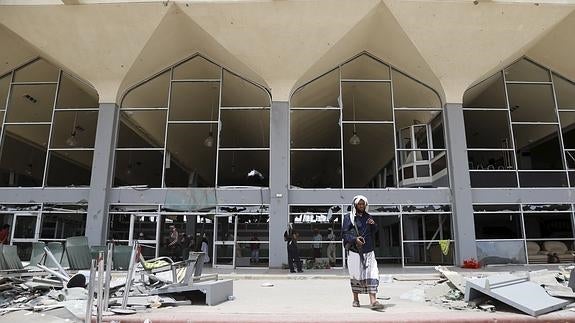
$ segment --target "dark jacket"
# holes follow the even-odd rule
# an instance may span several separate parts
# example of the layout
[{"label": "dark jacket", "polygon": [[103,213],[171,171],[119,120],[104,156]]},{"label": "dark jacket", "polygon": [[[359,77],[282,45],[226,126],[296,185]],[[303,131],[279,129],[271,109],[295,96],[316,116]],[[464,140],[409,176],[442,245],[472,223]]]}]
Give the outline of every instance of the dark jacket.
[{"label": "dark jacket", "polygon": [[[365,243],[359,251],[363,253],[368,253],[374,250],[375,245],[374,236],[378,229],[377,225],[370,225],[366,223],[371,217],[368,213],[364,213],[363,216],[358,216],[356,215],[354,220],[356,225],[359,236],[363,236]],[[350,218],[350,212],[344,216],[342,230],[343,240],[344,244],[350,243],[355,247],[355,241],[358,235]],[[350,250],[356,252],[358,251],[357,249],[352,247]]]}]

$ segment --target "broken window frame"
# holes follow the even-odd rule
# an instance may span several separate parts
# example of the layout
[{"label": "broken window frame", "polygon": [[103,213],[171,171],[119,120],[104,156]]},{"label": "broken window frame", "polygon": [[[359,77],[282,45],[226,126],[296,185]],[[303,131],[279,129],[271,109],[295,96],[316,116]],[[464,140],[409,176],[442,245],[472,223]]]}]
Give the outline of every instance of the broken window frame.
[{"label": "broken window frame", "polygon": [[[79,147],[53,148],[51,142],[55,132],[54,125],[55,115],[61,111],[67,112],[90,112],[99,113],[99,106],[88,108],[75,108],[77,107],[67,108],[58,106],[58,98],[62,89],[61,87],[63,76],[77,81],[92,89],[94,88],[82,80],[66,72],[42,58],[38,57],[33,59],[2,76],[0,78],[6,77],[10,78],[9,86],[7,94],[6,105],[0,108],[0,112],[3,112],[3,118],[0,125],[0,157],[6,135],[5,132],[5,125],[49,125],[50,129],[46,138],[45,155],[41,184],[33,187],[65,187],[69,188],[80,187],[88,187],[91,183],[73,184],[66,186],[48,185],[48,180],[50,168],[50,158],[52,154],[56,154],[62,157],[66,152],[83,151],[87,151],[92,153],[93,160],[94,144],[89,147]],[[10,101],[13,87],[20,85],[55,85],[55,91],[51,111],[50,121],[40,122],[19,121],[17,122],[5,122],[10,108]],[[17,72],[38,62],[43,62],[49,65],[58,71],[56,80],[52,81],[16,81],[15,79]],[[88,167],[91,178],[92,165],[92,161]],[[11,185],[5,186],[10,187]]]},{"label": "broken window frame", "polygon": [[[527,57],[523,57],[518,60],[487,79],[485,81],[500,73],[503,82],[506,104],[505,109],[497,108],[489,108],[467,107],[463,106],[463,111],[507,111],[508,114],[507,121],[509,125],[510,133],[511,147],[507,149],[489,149],[467,148],[467,152],[472,151],[499,151],[503,154],[511,154],[514,161],[515,168],[512,170],[488,169],[490,170],[469,170],[470,180],[476,174],[483,176],[490,174],[497,176],[501,172],[514,173],[516,178],[516,185],[512,186],[507,185],[504,187],[516,187],[523,188],[540,187],[527,184],[521,184],[522,174],[524,183],[528,180],[527,176],[535,176],[539,175],[543,176],[558,175],[557,182],[550,186],[547,185],[543,187],[575,187],[575,173],[569,172],[567,156],[571,149],[565,149],[563,141],[563,129],[561,128],[559,111],[575,111],[575,109],[567,109],[559,107],[557,93],[555,86],[555,78],[558,77],[562,78],[571,83],[571,81],[548,68],[539,64]],[[528,125],[552,125],[558,127],[557,132],[557,139],[559,143],[560,155],[561,161],[563,168],[559,170],[543,169],[519,169],[516,142],[514,129],[514,125],[517,127]],[[512,121],[509,94],[509,85],[515,86],[519,85],[550,85],[552,91],[554,110],[554,122],[542,121]],[[509,67],[523,60],[545,70],[549,76],[549,81],[529,81],[507,80],[506,73]],[[496,186],[471,186],[477,189],[488,189]],[[486,126],[485,131],[489,131]]]},{"label": "broken window frame", "polygon": [[[348,138],[344,138],[344,133],[343,124],[349,124],[353,125],[362,124],[393,124],[394,158],[386,165],[382,165],[380,171],[375,174],[366,184],[363,188],[367,189],[376,188],[381,188],[382,183],[387,183],[389,164],[392,163],[393,185],[384,187],[391,187],[400,188],[398,155],[397,130],[395,112],[403,110],[414,111],[418,110],[429,111],[443,111],[442,107],[396,107],[394,99],[394,91],[393,74],[398,73],[417,83],[428,90],[431,90],[437,97],[439,102],[441,103],[440,97],[434,89],[402,72],[391,65],[384,62],[367,52],[363,52],[358,54],[334,68],[311,80],[297,88],[292,94],[292,99],[297,93],[308,85],[334,72],[339,73],[339,88],[338,107],[294,106],[290,103],[290,111],[315,109],[316,110],[338,110],[340,115],[340,141],[341,143],[339,148],[294,148],[290,143],[290,156],[292,151],[336,151],[341,153],[341,163],[337,171],[341,170],[341,185],[332,188],[357,188],[345,185],[345,167],[344,144]],[[344,120],[343,115],[343,94],[342,85],[348,83],[364,83],[373,84],[382,83],[389,84],[391,97],[391,120]],[[345,65],[364,56],[365,56],[384,66],[389,69],[389,77],[386,79],[366,78],[368,79],[354,78],[345,78],[341,75]],[[439,156],[444,150],[444,157],[438,156],[437,160],[445,160],[445,170],[444,174],[448,179],[450,184],[447,159],[447,147],[438,149],[430,146],[428,150],[437,152]],[[290,169],[290,187],[299,189],[314,188],[316,187],[297,187],[293,181],[294,175],[292,169]],[[445,126],[443,126],[443,132],[444,142],[446,137]],[[445,125],[444,115],[442,112],[442,124]],[[430,174],[434,173],[433,169],[430,165]],[[293,125],[290,117],[290,130]]]},{"label": "broken window frame", "polygon": [[[124,107],[123,103],[125,99],[131,92],[135,90],[165,73],[169,73],[169,83],[167,103],[167,107],[144,108],[147,110],[167,110],[166,123],[164,130],[164,146],[157,148],[140,148],[136,149],[130,148],[119,148],[115,145],[115,152],[123,150],[155,150],[162,151],[163,155],[162,172],[159,186],[153,185],[153,187],[164,188],[169,188],[166,184],[166,166],[169,162],[166,160],[172,155],[168,150],[167,144],[168,126],[171,124],[208,124],[214,127],[213,131],[217,133],[212,144],[216,152],[215,164],[213,165],[215,177],[213,187],[222,187],[219,183],[219,177],[220,160],[219,156],[221,151],[263,151],[268,152],[268,169],[269,167],[269,142],[266,147],[250,148],[241,147],[233,148],[227,148],[221,147],[221,131],[222,127],[221,110],[233,110],[244,111],[256,109],[271,110],[271,97],[269,91],[262,86],[229,70],[221,65],[198,53],[182,60],[138,83],[127,89],[122,98],[120,105],[120,111],[137,110],[144,110],[138,108],[128,107]],[[219,83],[218,96],[217,116],[213,116],[211,120],[170,120],[170,108],[172,104],[172,99],[173,85],[176,83],[195,83],[193,82],[210,83]],[[222,106],[222,93],[224,90],[224,73],[228,73],[260,89],[269,99],[269,105],[261,107],[235,106]],[[174,77],[174,70],[186,63],[191,61],[196,58],[205,61],[218,67],[219,71],[219,77],[184,79]],[[115,182],[115,175],[118,170],[114,165],[113,178]],[[267,175],[268,181],[264,186],[269,186],[269,174],[262,174]],[[150,187],[149,183],[142,185]],[[114,184],[114,187],[123,187],[118,185]],[[120,131],[118,126],[116,132]]]}]

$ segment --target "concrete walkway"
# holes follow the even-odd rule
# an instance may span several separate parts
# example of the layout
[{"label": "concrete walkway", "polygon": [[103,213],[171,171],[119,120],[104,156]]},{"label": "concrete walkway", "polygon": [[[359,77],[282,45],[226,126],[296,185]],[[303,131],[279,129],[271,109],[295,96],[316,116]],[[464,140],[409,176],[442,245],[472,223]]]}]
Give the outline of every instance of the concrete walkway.
[{"label": "concrete walkway", "polygon": [[[147,318],[151,323],[166,322],[524,322],[528,321],[555,322],[575,322],[575,312],[568,309],[533,318],[510,309],[491,313],[475,310],[457,311],[429,303],[400,299],[400,295],[415,289],[424,289],[434,284],[433,276],[438,275],[431,267],[408,273],[403,268],[392,275],[406,279],[413,279],[380,284],[380,295],[390,296],[391,300],[381,301],[387,306],[383,312],[376,312],[369,309],[368,295],[362,295],[360,308],[351,307],[352,298],[346,270],[308,271],[302,274],[287,274],[285,270],[238,269],[225,272],[218,270],[220,275],[235,279],[234,284],[235,299],[212,307],[204,305],[183,306],[171,308],[162,308],[125,316],[106,317],[105,322],[144,322]],[[544,269],[556,269],[557,266],[537,266],[533,268],[525,266],[488,267],[487,270],[458,270],[466,275],[504,271],[524,271]],[[262,283],[272,283],[274,287],[263,287]],[[388,274],[385,269],[379,274]]]}]

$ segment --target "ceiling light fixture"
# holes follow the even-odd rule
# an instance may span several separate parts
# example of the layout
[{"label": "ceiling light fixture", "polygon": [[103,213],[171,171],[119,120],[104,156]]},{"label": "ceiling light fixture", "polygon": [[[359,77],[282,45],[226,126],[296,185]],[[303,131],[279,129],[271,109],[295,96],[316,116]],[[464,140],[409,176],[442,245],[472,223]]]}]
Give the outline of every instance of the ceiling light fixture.
[{"label": "ceiling light fixture", "polygon": [[205,147],[212,148],[214,144],[213,129],[213,122],[212,124],[213,118],[214,103],[213,100],[211,106],[210,121],[209,132],[208,137],[206,137],[203,143]]},{"label": "ceiling light fixture", "polygon": [[357,134],[357,133],[355,121],[356,121],[355,106],[355,95],[352,91],[352,99],[353,119],[353,135],[350,137],[349,142],[352,145],[356,146],[360,144],[362,142]]}]

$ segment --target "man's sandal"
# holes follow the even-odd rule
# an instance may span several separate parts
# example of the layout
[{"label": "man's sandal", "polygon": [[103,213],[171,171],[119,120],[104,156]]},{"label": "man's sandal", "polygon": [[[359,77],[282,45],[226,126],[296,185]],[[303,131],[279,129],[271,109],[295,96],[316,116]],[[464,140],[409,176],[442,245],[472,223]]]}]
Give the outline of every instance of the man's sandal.
[{"label": "man's sandal", "polygon": [[360,307],[360,305],[359,301],[353,301],[352,306],[355,307]]},{"label": "man's sandal", "polygon": [[372,303],[371,305],[371,309],[374,310],[380,310],[384,309],[384,305],[376,301],[377,302]]}]

